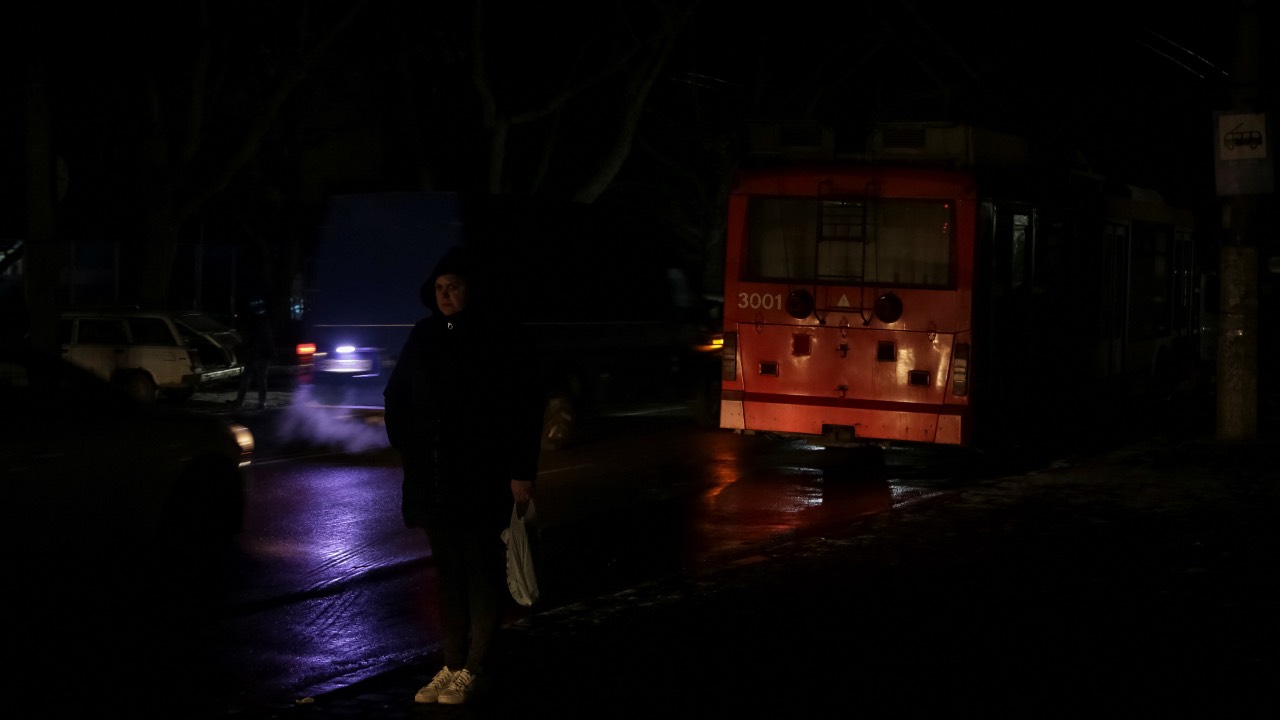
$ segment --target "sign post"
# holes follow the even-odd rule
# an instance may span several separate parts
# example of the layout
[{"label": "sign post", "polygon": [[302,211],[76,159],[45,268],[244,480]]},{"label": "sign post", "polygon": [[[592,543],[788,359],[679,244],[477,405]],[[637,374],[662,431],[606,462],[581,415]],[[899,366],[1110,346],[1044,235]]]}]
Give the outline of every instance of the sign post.
[{"label": "sign post", "polygon": [[1218,112],[1214,117],[1215,179],[1218,196],[1251,195],[1268,195],[1275,192],[1272,152],[1274,145],[1269,136],[1266,114],[1250,112]]},{"label": "sign post", "polygon": [[1224,199],[1224,228],[1228,235],[1220,251],[1220,308],[1217,359],[1217,436],[1220,441],[1235,442],[1253,440],[1257,433],[1257,379],[1258,287],[1256,249],[1248,238],[1256,197],[1274,194],[1274,178],[1270,137],[1265,113],[1242,111],[1215,112],[1214,125],[1215,181],[1218,195]]}]

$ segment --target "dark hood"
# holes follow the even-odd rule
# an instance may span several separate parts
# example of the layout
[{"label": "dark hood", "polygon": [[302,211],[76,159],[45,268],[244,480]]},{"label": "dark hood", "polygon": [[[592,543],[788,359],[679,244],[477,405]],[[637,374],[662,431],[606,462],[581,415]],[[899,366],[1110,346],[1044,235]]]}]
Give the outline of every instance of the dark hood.
[{"label": "dark hood", "polygon": [[446,274],[458,275],[466,281],[468,292],[468,307],[476,302],[479,284],[472,251],[462,246],[454,246],[439,260],[420,288],[420,301],[434,314],[439,316],[440,312],[435,299],[434,284],[439,277]]}]

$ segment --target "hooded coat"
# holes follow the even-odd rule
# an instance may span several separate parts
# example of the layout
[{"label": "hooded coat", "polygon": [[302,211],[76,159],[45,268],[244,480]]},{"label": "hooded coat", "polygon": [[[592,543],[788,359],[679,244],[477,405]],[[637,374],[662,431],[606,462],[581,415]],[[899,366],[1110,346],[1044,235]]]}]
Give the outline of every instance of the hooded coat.
[{"label": "hooded coat", "polygon": [[[432,313],[415,324],[385,388],[385,424],[391,446],[399,452],[404,464],[402,515],[407,527],[425,527],[439,513],[505,526],[509,522],[512,499],[510,481],[536,479],[545,398],[538,380],[536,353],[523,327],[486,302],[485,282],[465,249],[458,247],[445,254],[420,289],[420,298]],[[468,285],[467,307],[451,316],[442,315],[435,303],[434,284],[444,274],[461,275]]]}]

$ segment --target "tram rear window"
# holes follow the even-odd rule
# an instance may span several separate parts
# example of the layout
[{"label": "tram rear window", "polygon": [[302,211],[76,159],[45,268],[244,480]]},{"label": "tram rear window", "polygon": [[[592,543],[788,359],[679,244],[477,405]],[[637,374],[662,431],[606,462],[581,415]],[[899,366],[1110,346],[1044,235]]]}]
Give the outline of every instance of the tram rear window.
[{"label": "tram rear window", "polygon": [[747,225],[747,279],[828,283],[934,287],[949,287],[952,283],[952,235],[954,224],[952,204],[942,200],[785,198],[756,196],[749,199]]}]

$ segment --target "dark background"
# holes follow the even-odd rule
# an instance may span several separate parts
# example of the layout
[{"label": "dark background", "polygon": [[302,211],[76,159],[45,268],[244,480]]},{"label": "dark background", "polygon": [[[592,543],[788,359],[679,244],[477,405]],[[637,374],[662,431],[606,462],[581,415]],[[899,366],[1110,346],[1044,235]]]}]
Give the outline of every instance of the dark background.
[{"label": "dark background", "polygon": [[[0,217],[0,241],[59,248],[55,262],[26,267],[59,278],[51,302],[140,302],[235,314],[250,297],[263,296],[282,314],[305,285],[309,254],[327,198],[336,193],[399,190],[457,190],[593,202],[654,225],[707,294],[720,292],[723,204],[733,171],[744,159],[746,129],[752,122],[809,122],[834,127],[842,142],[856,148],[874,123],[895,120],[957,121],[1023,134],[1044,154],[1121,182],[1152,188],[1201,215],[1204,242],[1218,244],[1221,204],[1213,185],[1212,112],[1232,108],[1241,7],[1257,7],[1263,50],[1251,63],[1272,68],[1273,4],[1244,0],[1188,6],[1143,1],[1024,5],[892,1],[764,4],[662,2],[578,3],[232,2],[98,4],[44,3],[18,21],[3,106],[4,207]],[[1255,104],[1274,103],[1276,74],[1263,72]],[[1264,212],[1258,239],[1274,245],[1274,222]],[[66,291],[69,265],[79,272],[77,294]]]}]

